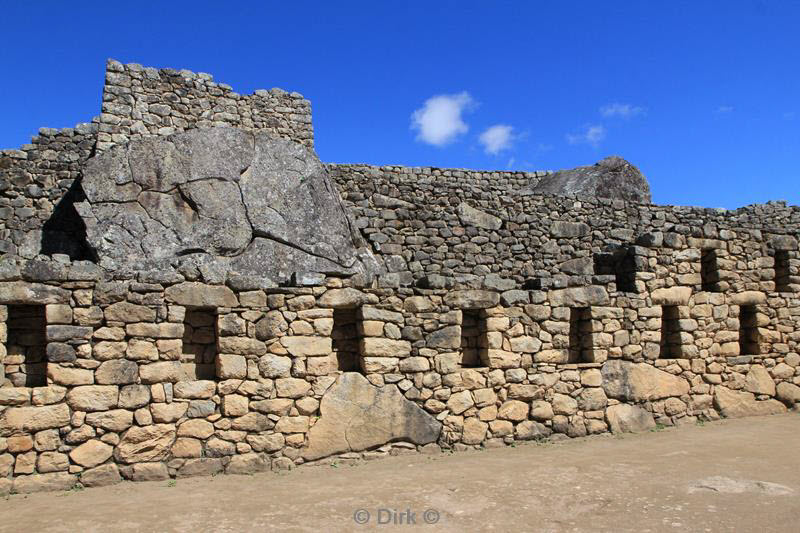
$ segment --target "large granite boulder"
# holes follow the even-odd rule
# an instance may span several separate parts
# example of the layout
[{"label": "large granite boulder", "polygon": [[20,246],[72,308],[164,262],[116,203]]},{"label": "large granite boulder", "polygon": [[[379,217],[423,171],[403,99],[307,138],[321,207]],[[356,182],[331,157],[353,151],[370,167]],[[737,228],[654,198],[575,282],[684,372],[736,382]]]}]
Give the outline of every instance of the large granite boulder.
[{"label": "large granite boulder", "polygon": [[760,401],[756,399],[754,394],[748,392],[732,390],[722,386],[716,386],[714,392],[714,405],[721,415],[727,418],[736,418],[750,416],[760,416],[785,413],[787,409],[780,401],[772,399]]},{"label": "large granite boulder", "polygon": [[664,371],[645,363],[635,363],[618,360],[612,360],[605,363],[601,369],[601,373],[603,380],[603,387],[607,396],[613,398],[628,402],[646,402],[671,397],[679,397],[689,393],[689,384],[687,380]]},{"label": "large granite boulder", "polygon": [[318,272],[344,275],[375,272],[377,264],[350,223],[340,197],[325,169],[313,151],[303,145],[265,134],[224,127],[194,130],[165,137],[140,138],[89,160],[84,168],[82,185],[87,201],[76,205],[87,227],[87,242],[93,247],[103,267],[111,270],[157,268],[200,256],[239,274],[265,276],[281,282],[296,272]]},{"label": "large granite boulder", "polygon": [[369,449],[394,441],[402,440],[420,445],[435,442],[441,431],[441,423],[414,403],[404,397],[397,387],[393,385],[378,387],[372,384],[359,373],[349,372],[341,375],[323,397],[320,405],[321,417],[310,430],[307,445],[302,454],[305,459],[312,460],[335,454]]},{"label": "large granite boulder", "polygon": [[610,156],[593,165],[558,171],[543,178],[536,184],[520,192],[526,194],[569,195],[604,197],[642,203],[651,203],[651,195],[648,181],[638,168],[619,156]]},{"label": "large granite boulder", "polygon": [[626,404],[617,404],[609,407],[606,412],[606,418],[612,433],[616,434],[627,432],[641,432],[650,430],[656,427],[653,415],[649,412],[639,406]]}]

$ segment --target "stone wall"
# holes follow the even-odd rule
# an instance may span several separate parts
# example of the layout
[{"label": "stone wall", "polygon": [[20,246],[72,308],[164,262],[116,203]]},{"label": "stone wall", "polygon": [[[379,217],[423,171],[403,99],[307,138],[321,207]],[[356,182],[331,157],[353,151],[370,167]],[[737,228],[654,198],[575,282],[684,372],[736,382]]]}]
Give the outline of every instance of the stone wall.
[{"label": "stone wall", "polygon": [[[778,413],[800,401],[800,303],[794,294],[747,292],[732,294],[697,292],[678,286],[633,294],[610,293],[603,287],[503,291],[348,287],[349,279],[330,278],[314,287],[246,290],[152,275],[128,281],[68,280],[80,276],[65,274],[58,284],[21,280],[0,282],[0,300],[9,306],[41,305],[46,315],[47,386],[29,387],[11,382],[0,389],[0,476],[3,490],[26,491],[100,485],[125,479],[148,480],[223,472],[235,473],[287,469],[305,463],[348,461],[416,450],[425,452],[507,444],[527,440],[645,429],[730,416]],[[214,370],[200,375],[194,358],[187,356],[186,329],[204,325],[193,318],[200,310],[213,317],[214,331],[200,343],[211,347]],[[755,305],[759,353],[739,354],[740,309]],[[347,309],[346,326],[355,320],[356,368],[334,347],[336,320]],[[663,306],[677,306],[680,352],[662,352]],[[477,362],[466,356],[462,340],[465,314],[480,320]],[[3,357],[6,376],[14,376],[22,361],[10,352]],[[342,428],[362,425],[370,430],[343,435]],[[575,309],[583,316],[576,329]],[[362,409],[378,404],[375,414]]]},{"label": "stone wall", "polygon": [[81,246],[81,234],[84,229],[72,204],[82,199],[82,192],[78,185],[84,163],[94,152],[97,139],[98,123],[89,123],[63,129],[42,128],[29,144],[24,145],[18,150],[3,150],[0,154],[0,252],[29,259],[40,255],[64,254],[76,259],[88,259],[91,253]]},{"label": "stone wall", "polygon": [[774,257],[781,253],[792,269],[790,284],[796,291],[800,282],[798,271],[797,236],[800,230],[800,208],[780,202],[750,206],[732,210],[638,204],[603,198],[517,195],[514,191],[543,174],[497,173],[499,189],[488,186],[495,174],[441,169],[327,165],[360,230],[375,252],[383,256],[389,274],[381,281],[388,286],[464,287],[497,289],[531,287],[560,287],[615,283],[617,276],[608,275],[609,270],[649,272],[641,281],[650,281],[650,289],[674,283],[702,290],[699,270],[675,272],[674,281],[666,281],[667,271],[678,260],[694,265],[701,250],[717,250],[721,273],[726,277],[725,290],[736,292],[746,290],[775,290]]},{"label": "stone wall", "polygon": [[195,128],[222,126],[233,126],[248,130],[266,131],[280,137],[296,141],[313,149],[313,132],[310,102],[297,92],[287,92],[281,89],[257,90],[253,95],[240,95],[226,84],[214,82],[211,75],[183,70],[159,69],[133,64],[124,65],[111,59],[107,65],[103,96],[102,113],[99,118],[98,151],[103,151],[116,144],[123,144],[136,137],[156,135],[166,135]]},{"label": "stone wall", "polygon": [[731,417],[784,412],[800,403],[800,208],[778,202],[729,210],[628,203],[609,199],[522,194],[546,174],[328,164],[353,226],[370,245],[382,272],[375,278],[302,272],[287,286],[202,265],[154,271],[103,270],[80,236],[85,230],[75,210],[85,161],[97,152],[140,135],[158,135],[224,123],[288,136],[310,145],[310,127],[302,98],[275,92],[240,98],[203,75],[109,63],[103,115],[91,124],[64,130],[45,130],[22,150],[2,152],[0,297],[0,493],[45,490],[217,473],[244,473],[367,459],[416,450],[425,453],[645,429]]}]

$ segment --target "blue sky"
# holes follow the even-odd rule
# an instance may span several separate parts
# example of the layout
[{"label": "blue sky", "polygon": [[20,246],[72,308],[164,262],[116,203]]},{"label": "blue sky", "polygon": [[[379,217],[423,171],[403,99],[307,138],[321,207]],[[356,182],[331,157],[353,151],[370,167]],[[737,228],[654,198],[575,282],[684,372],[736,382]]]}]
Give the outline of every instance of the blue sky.
[{"label": "blue sky", "polygon": [[0,37],[0,148],[14,148],[27,141],[41,127],[69,127],[99,113],[105,59],[206,72],[243,94],[272,86],[301,92],[312,101],[317,151],[324,161],[515,170],[554,169],[590,164],[608,155],[619,154],[638,166],[650,180],[654,202],[731,208],[772,199],[800,202],[800,1],[783,1],[479,2],[467,1],[271,2],[13,2],[3,6],[5,25]]}]

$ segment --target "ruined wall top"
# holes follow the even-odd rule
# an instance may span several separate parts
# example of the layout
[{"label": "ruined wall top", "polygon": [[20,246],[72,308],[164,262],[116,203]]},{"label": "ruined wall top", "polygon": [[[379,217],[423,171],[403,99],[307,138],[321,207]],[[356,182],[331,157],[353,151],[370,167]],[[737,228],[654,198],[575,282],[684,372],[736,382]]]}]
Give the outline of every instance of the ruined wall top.
[{"label": "ruined wall top", "polygon": [[221,126],[233,126],[248,130],[268,131],[276,136],[296,141],[313,149],[313,132],[310,102],[297,92],[288,92],[281,89],[259,90],[250,95],[239,95],[227,84],[214,82],[210,74],[165,68],[161,70],[132,63],[126,65],[110,59],[107,64],[97,148],[101,152],[116,144],[124,143],[135,138],[151,135],[167,135],[191,129]]}]

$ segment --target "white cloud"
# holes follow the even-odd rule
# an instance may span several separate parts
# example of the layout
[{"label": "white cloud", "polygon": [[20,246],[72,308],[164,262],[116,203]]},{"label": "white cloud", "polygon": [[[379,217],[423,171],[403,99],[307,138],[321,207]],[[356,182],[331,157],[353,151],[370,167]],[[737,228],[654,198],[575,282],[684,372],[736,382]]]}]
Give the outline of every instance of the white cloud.
[{"label": "white cloud", "polygon": [[644,114],[646,110],[642,107],[629,104],[615,103],[611,103],[600,108],[600,114],[604,117],[610,118],[611,117],[620,117],[626,119],[628,119],[638,115]]},{"label": "white cloud", "polygon": [[726,114],[730,113],[734,111],[734,106],[722,105],[717,108],[716,112],[719,114]]},{"label": "white cloud", "polygon": [[569,144],[575,145],[580,144],[588,144],[596,148],[606,137],[607,129],[602,125],[587,125],[582,133],[574,134],[567,134],[566,138]]},{"label": "white cloud", "polygon": [[479,141],[483,146],[486,153],[492,155],[496,155],[501,152],[510,148],[514,139],[512,126],[499,124],[490,127],[483,132],[479,137]]},{"label": "white cloud", "polygon": [[462,118],[462,114],[469,110],[475,104],[469,93],[465,91],[457,94],[433,96],[426,101],[422,108],[415,110],[411,117],[411,129],[418,130],[417,140],[436,146],[443,146],[453,141],[457,137],[467,132],[469,128]]}]

